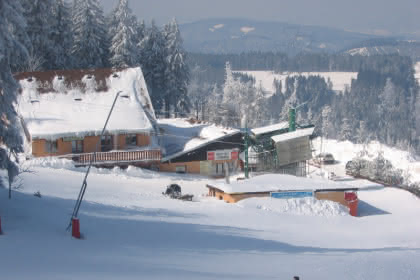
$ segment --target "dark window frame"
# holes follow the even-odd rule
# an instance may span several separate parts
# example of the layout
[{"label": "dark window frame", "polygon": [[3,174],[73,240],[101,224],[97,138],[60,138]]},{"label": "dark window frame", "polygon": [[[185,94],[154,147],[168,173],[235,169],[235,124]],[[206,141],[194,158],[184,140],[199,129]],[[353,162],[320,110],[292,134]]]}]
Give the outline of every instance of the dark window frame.
[{"label": "dark window frame", "polygon": [[55,154],[59,151],[58,150],[57,140],[52,141],[48,140],[46,140],[45,145],[45,151],[50,154]]},{"label": "dark window frame", "polygon": [[130,147],[137,146],[137,135],[135,134],[126,134],[125,137],[125,145]]},{"label": "dark window frame", "polygon": [[101,152],[107,152],[112,150],[113,148],[113,135],[103,135],[101,138]]},{"label": "dark window frame", "polygon": [[72,153],[83,153],[84,149],[84,145],[83,140],[73,140],[72,143]]}]

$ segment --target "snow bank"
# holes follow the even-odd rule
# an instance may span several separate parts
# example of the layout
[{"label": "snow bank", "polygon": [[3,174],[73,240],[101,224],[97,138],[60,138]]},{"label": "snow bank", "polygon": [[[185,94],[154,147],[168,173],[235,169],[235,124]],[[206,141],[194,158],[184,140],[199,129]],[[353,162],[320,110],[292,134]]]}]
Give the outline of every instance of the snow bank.
[{"label": "snow bank", "polygon": [[352,188],[352,187],[343,183],[339,183],[331,181],[298,177],[284,174],[267,174],[249,178],[251,179],[233,182],[230,184],[223,182],[218,183],[213,186],[227,193],[257,192],[283,191],[292,190],[307,190],[330,189],[339,189]]},{"label": "snow bank", "polygon": [[349,209],[340,204],[335,202],[324,200],[318,200],[314,198],[281,199],[267,198],[251,198],[249,199],[243,200],[237,203],[242,207],[252,208],[275,213],[285,213],[298,215],[321,216],[345,216],[349,215]]},{"label": "snow bank", "polygon": [[[74,171],[78,172],[85,173],[88,167],[75,167],[74,162],[70,160],[56,157],[39,157],[28,160],[22,162],[22,168],[30,171],[35,168],[41,167],[42,168],[47,168],[61,170],[65,170]],[[133,166],[129,166],[128,168],[124,169],[117,167],[111,169],[107,168],[99,168],[93,167],[90,172],[93,174],[110,174],[142,178],[158,178],[156,177],[164,176],[157,172]]]}]

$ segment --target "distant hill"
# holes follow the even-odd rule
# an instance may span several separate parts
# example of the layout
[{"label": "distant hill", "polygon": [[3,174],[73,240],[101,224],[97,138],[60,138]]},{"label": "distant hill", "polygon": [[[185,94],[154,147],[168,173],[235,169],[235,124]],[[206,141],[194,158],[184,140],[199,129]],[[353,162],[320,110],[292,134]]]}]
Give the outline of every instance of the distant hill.
[{"label": "distant hill", "polygon": [[342,52],[354,55],[358,55],[369,56],[374,55],[393,54],[397,54],[405,56],[409,56],[416,61],[420,61],[420,41],[407,41],[390,38],[386,39],[373,39],[361,42],[346,49]]},{"label": "distant hill", "polygon": [[371,35],[349,32],[337,29],[323,27],[298,25],[279,22],[270,22],[242,19],[209,19],[186,24],[180,26],[186,49],[191,52],[210,53],[236,53],[254,51],[280,51],[292,55],[303,51],[310,52],[336,52],[362,41],[377,37]]}]

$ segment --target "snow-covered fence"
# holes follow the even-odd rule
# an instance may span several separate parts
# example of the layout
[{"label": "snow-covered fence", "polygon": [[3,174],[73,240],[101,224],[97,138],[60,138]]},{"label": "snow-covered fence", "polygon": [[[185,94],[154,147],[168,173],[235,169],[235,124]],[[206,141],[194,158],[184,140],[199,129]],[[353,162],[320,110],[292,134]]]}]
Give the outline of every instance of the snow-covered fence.
[{"label": "snow-covered fence", "polygon": [[74,154],[64,156],[62,157],[71,159],[76,162],[77,165],[85,165],[89,164],[93,157],[93,164],[114,163],[127,163],[138,162],[157,161],[161,160],[161,150],[142,150],[140,151],[120,151],[100,152],[96,153],[96,157],[94,157],[94,153]]}]

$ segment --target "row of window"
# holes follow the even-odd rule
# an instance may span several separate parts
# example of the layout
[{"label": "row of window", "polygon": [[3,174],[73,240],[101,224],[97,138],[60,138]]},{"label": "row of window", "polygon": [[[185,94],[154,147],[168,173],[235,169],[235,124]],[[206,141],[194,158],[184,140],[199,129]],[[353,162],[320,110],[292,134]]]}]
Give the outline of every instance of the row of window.
[{"label": "row of window", "polygon": [[[110,151],[113,149],[114,145],[114,140],[113,142],[114,137],[111,135],[105,135],[101,137],[101,151],[104,152]],[[84,151],[84,141],[82,140],[73,140],[72,143],[72,153],[83,153]],[[46,141],[45,147],[45,151],[50,154],[54,154],[58,152],[57,143],[57,141]],[[137,146],[137,136],[134,134],[130,134],[125,136],[125,142],[126,146],[131,147]]]}]

